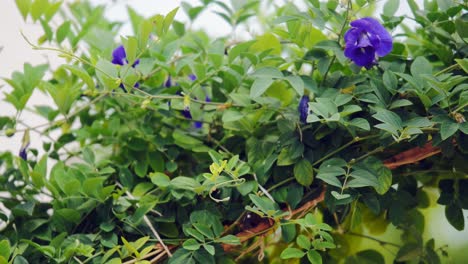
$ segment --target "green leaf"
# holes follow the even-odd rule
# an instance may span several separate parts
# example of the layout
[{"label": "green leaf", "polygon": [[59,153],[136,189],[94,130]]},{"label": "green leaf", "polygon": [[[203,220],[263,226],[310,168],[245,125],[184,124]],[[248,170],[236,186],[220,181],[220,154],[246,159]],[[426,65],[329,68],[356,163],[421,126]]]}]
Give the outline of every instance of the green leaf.
[{"label": "green leaf", "polygon": [[128,59],[128,64],[133,65],[137,57],[138,41],[136,37],[131,36],[126,38],[122,37],[121,38],[125,51],[127,61]]},{"label": "green leaf", "polygon": [[95,85],[93,80],[89,73],[80,67],[74,65],[70,65],[69,64],[65,65],[62,65],[63,68],[70,71],[72,73],[84,81],[88,87],[88,89],[94,90],[95,89]]},{"label": "green leaf", "polygon": [[459,128],[460,124],[454,122],[446,121],[441,124],[440,132],[442,140],[445,140],[454,134]]},{"label": "green leaf", "polygon": [[34,184],[37,188],[41,188],[44,186],[46,179],[47,168],[47,164],[48,156],[46,155],[45,154],[35,166],[31,174],[31,177]]},{"label": "green leaf", "polygon": [[338,200],[342,200],[346,199],[350,197],[350,194],[342,194],[335,191],[332,191],[331,193],[333,197],[334,197]]},{"label": "green leaf", "polygon": [[282,72],[277,69],[278,68],[268,67],[262,67],[264,68],[257,69],[252,75],[252,76],[260,78],[268,78],[273,79],[275,78],[280,79],[284,77]]},{"label": "green leaf", "polygon": [[346,186],[356,188],[361,187],[365,187],[370,186],[375,187],[379,186],[379,183],[377,177],[371,173],[369,171],[360,169],[355,169],[357,170],[352,171],[350,175],[350,176],[354,178],[354,179],[348,182]]},{"label": "green leaf", "polygon": [[292,158],[291,155],[289,148],[283,148],[280,152],[277,159],[277,165],[280,166],[286,166],[291,165],[295,163],[295,158]]},{"label": "green leaf", "polygon": [[17,6],[23,18],[23,20],[26,20],[31,8],[32,0],[15,0]]},{"label": "green leaf", "polygon": [[249,194],[249,197],[255,205],[257,207],[262,211],[267,214],[272,211],[276,211],[275,203],[266,197],[261,197],[251,194]]},{"label": "green leaf", "polygon": [[80,96],[81,92],[80,87],[81,89],[81,84],[70,85],[66,84],[68,85],[53,84],[50,82],[41,82],[40,87],[45,89],[50,95],[54,101],[57,106],[59,110],[62,114],[68,114],[72,106],[76,99]]},{"label": "green leaf", "polygon": [[215,247],[212,245],[207,244],[203,244],[203,247],[209,254],[214,256],[215,254]]},{"label": "green leaf", "polygon": [[197,230],[206,237],[213,240],[214,236],[212,229],[206,224],[198,223],[194,223],[193,225],[195,228]]},{"label": "green leaf", "polygon": [[[386,88],[391,92],[396,91],[398,88],[398,81],[394,73],[388,70],[384,72],[383,77],[383,83]],[[390,0],[390,1],[386,3],[393,2],[394,2],[394,1]],[[399,0],[396,0],[395,2],[399,2]]]},{"label": "green leaf", "polygon": [[432,74],[433,69],[432,66],[429,61],[425,58],[421,56],[420,56],[416,58],[411,65],[411,72],[412,76],[416,78],[421,78],[418,76],[423,75],[428,75]]},{"label": "green leaf", "polygon": [[299,184],[300,184],[307,187],[311,185],[313,181],[314,174],[313,173],[313,168],[309,161],[305,159],[303,159],[294,165],[294,175]]},{"label": "green leaf", "polygon": [[403,123],[401,119],[398,115],[393,112],[383,109],[378,109],[376,114],[373,115],[374,118],[390,126],[394,129],[396,130],[400,130],[404,127],[402,125]]},{"label": "green leaf", "polygon": [[388,17],[393,17],[397,10],[398,10],[400,2],[400,0],[388,0],[385,4],[383,8],[383,14]]},{"label": "green leaf", "polygon": [[224,123],[229,122],[237,121],[245,116],[244,114],[236,110],[232,110],[230,109],[228,110],[227,110],[223,113],[222,120]]},{"label": "green leaf", "polygon": [[199,190],[197,190],[201,187],[200,183],[195,180],[195,179],[183,176],[179,176],[171,180],[171,185],[173,188],[187,190],[195,192],[199,192]]},{"label": "green leaf", "polygon": [[200,248],[201,244],[194,239],[193,238],[189,238],[191,239],[188,239],[182,244],[183,248],[188,250],[193,251],[198,250]]},{"label": "green leaf", "polygon": [[393,102],[392,103],[389,108],[390,109],[400,108],[401,107],[413,105],[414,104],[410,101],[406,99],[401,99],[397,100]]},{"label": "green leaf", "polygon": [[310,246],[311,246],[310,239],[304,235],[303,236],[302,234],[298,236],[296,240],[297,245],[303,249],[308,250],[309,250]]},{"label": "green leaf", "polygon": [[[71,22],[69,21],[65,21],[65,22],[61,24],[58,28],[56,32],[56,39],[59,44],[66,38],[70,31],[71,26]],[[80,69],[82,70],[81,67]]]},{"label": "green leaf", "polygon": [[119,87],[120,83],[118,76],[117,66],[108,61],[100,58],[96,64],[96,75],[106,90],[110,91],[115,89]]},{"label": "green leaf", "polygon": [[455,60],[460,67],[466,72],[464,73],[468,73],[468,59],[466,58],[462,59],[455,59]]},{"label": "green leaf", "polygon": [[349,121],[349,125],[357,127],[363,129],[363,130],[368,131],[370,130],[370,126],[369,122],[365,119],[361,118],[355,118]]},{"label": "green leaf", "polygon": [[86,179],[83,183],[83,187],[82,187],[84,194],[88,195],[88,196],[97,198],[99,199],[105,197],[101,197],[103,189],[103,183],[106,179],[108,177],[93,177],[95,178],[90,178]]},{"label": "green leaf", "polygon": [[241,243],[239,239],[239,238],[234,235],[227,235],[225,236],[220,238],[216,240],[219,243],[234,245],[240,245]]},{"label": "green leaf", "polygon": [[169,28],[173,21],[175,16],[177,13],[179,9],[179,6],[171,11],[165,16],[163,24],[163,30],[165,33],[168,32]]},{"label": "green leaf", "polygon": [[296,248],[285,248],[280,255],[280,258],[283,259],[300,258],[302,258],[306,253],[301,250],[300,250]]},{"label": "green leaf", "polygon": [[159,172],[152,172],[150,175],[151,182],[157,186],[161,188],[165,188],[170,185],[170,178],[166,174]]},{"label": "green leaf", "polygon": [[64,218],[67,221],[76,224],[80,223],[81,217],[80,213],[76,210],[67,208],[64,208],[54,211],[54,214],[56,214]]},{"label": "green leaf", "polygon": [[176,20],[174,20],[173,23],[173,28],[177,35],[180,37],[184,35],[185,35],[186,30],[185,29],[185,24]]},{"label": "green leaf", "polygon": [[31,17],[32,17],[34,21],[38,20],[43,13],[47,10],[49,5],[48,0],[34,0],[34,1],[31,6],[30,11]]},{"label": "green leaf", "polygon": [[383,256],[378,251],[374,250],[363,250],[365,251],[361,251],[354,255],[347,258],[346,259],[345,264],[368,264],[381,263],[385,263],[385,260]]},{"label": "green leaf", "polygon": [[250,51],[257,53],[260,53],[266,51],[270,51],[271,54],[279,55],[281,53],[282,47],[280,42],[276,36],[270,33],[267,33],[263,35],[258,37],[257,38],[253,45],[250,47]]},{"label": "green leaf", "polygon": [[201,242],[205,242],[205,238],[204,237],[200,232],[193,228],[189,228],[185,229],[185,232],[196,239]]},{"label": "green leaf", "polygon": [[310,263],[315,264],[322,264],[322,258],[320,254],[315,250],[309,250],[307,253],[307,257],[310,262]]},{"label": "green leaf", "polygon": [[406,244],[402,247],[400,249],[397,254],[396,259],[398,261],[402,261],[400,262],[414,260],[421,256],[422,256],[423,252],[421,247],[418,244],[414,243],[408,243],[410,244]]},{"label": "green leaf", "polygon": [[340,167],[334,166],[321,166],[317,175],[317,178],[322,180],[327,183],[333,186],[341,188],[342,186],[341,182],[340,181],[337,177],[345,174],[346,173],[344,169]]},{"label": "green leaf", "polygon": [[1,240],[0,243],[0,256],[5,258],[5,260],[8,260],[10,256],[11,252],[10,244],[8,240]]},{"label": "green leaf", "polygon": [[390,188],[392,184],[392,175],[391,171],[387,168],[382,166],[382,167],[379,172],[381,173],[378,176],[378,185],[374,187],[378,194],[382,195],[386,193]]},{"label": "green leaf", "polygon": [[455,202],[451,203],[445,207],[445,215],[448,221],[453,227],[459,231],[460,231],[464,230],[465,224],[465,220],[463,215],[463,211],[459,204]]},{"label": "green leaf", "polygon": [[298,76],[289,76],[284,79],[289,82],[291,86],[292,86],[299,96],[302,96],[304,93],[304,83],[302,79]]},{"label": "green leaf", "polygon": [[461,93],[459,97],[459,105],[462,106],[467,106],[468,102],[468,90],[466,90],[462,92]]},{"label": "green leaf", "polygon": [[22,256],[17,255],[14,259],[13,264],[29,264],[29,262]]}]

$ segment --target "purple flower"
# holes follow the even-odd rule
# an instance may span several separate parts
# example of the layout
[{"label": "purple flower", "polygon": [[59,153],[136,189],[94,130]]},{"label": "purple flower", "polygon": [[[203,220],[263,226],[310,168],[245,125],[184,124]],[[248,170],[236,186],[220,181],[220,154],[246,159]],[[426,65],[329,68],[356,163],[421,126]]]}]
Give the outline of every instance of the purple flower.
[{"label": "purple flower", "polygon": [[197,79],[196,75],[192,74],[191,74],[187,77],[192,81],[198,80]]},{"label": "purple flower", "polygon": [[298,109],[300,116],[300,120],[302,123],[306,123],[307,118],[309,111],[309,105],[308,107],[309,100],[309,96],[307,95],[303,95],[299,103]]},{"label": "purple flower", "polygon": [[[199,121],[195,121],[194,124],[194,128],[199,129],[201,129],[203,125],[203,122]],[[207,95],[205,97],[205,102],[211,102],[211,98]]]},{"label": "purple flower", "polygon": [[[112,53],[112,58],[113,56],[112,62],[113,64],[122,65],[128,64],[128,59],[127,61],[125,49],[123,45],[119,45]],[[139,64],[140,60],[138,59],[133,63],[132,67],[134,67]]]},{"label": "purple flower", "polygon": [[350,59],[359,66],[369,68],[377,63],[377,57],[382,57],[391,52],[393,44],[392,43],[392,38],[388,31],[374,18],[367,17],[361,19],[355,20],[350,23],[351,27],[344,36],[344,39],[346,44],[344,52],[344,55]]},{"label": "purple flower", "polygon": [[29,130],[26,130],[23,136],[22,143],[21,148],[20,146],[19,157],[21,158],[25,161],[27,161],[27,150],[30,144],[30,139]]},{"label": "purple flower", "polygon": [[[112,63],[118,65],[122,65],[128,64],[128,59],[127,61],[125,49],[123,45],[119,45],[112,53],[112,58],[113,56]],[[138,59],[133,63],[132,67],[134,67],[139,64],[140,60]],[[125,92],[127,92],[126,91],[123,84],[121,83],[119,87]],[[139,83],[135,83],[134,87],[137,88],[139,88]]]},{"label": "purple flower", "polygon": [[169,75],[164,85],[166,88],[172,87],[172,79],[170,75]]},{"label": "purple flower", "polygon": [[184,117],[188,119],[192,119],[192,117],[189,107],[184,107],[184,108],[181,112]]},{"label": "purple flower", "polygon": [[28,143],[26,146],[20,148],[19,154],[19,158],[20,156],[23,160],[27,161],[27,149],[29,145]]}]

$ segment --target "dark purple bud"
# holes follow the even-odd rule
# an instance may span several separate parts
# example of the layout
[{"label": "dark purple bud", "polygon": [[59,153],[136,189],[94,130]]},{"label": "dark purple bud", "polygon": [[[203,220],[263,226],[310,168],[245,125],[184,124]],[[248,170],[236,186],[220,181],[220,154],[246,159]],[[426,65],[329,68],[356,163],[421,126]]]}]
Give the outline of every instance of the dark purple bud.
[{"label": "dark purple bud", "polygon": [[199,129],[201,129],[203,125],[203,123],[199,121],[195,121],[193,124],[194,128]]},{"label": "dark purple bud", "polygon": [[[113,57],[112,62],[114,64],[120,65],[124,65],[128,63],[128,61],[126,57],[126,54],[125,49],[123,45],[120,45],[113,51],[112,56]],[[138,58],[132,65],[132,67],[134,67],[139,64],[140,60]]]},{"label": "dark purple bud", "polygon": [[26,161],[27,161],[27,150],[30,144],[30,133],[28,128],[24,133],[22,140],[22,144],[20,148],[19,155],[19,157]]},{"label": "dark purple bud", "polygon": [[196,75],[192,74],[191,74],[187,77],[192,81],[198,80],[197,79]]},{"label": "dark purple bud", "polygon": [[309,100],[309,96],[307,95],[303,95],[299,103],[298,109],[300,116],[300,121],[305,124],[306,122],[309,111],[309,105],[308,107]]},{"label": "dark purple bud", "polygon": [[189,108],[187,107],[183,109],[182,112],[183,116],[188,119],[192,119],[192,116]]},{"label": "dark purple bud", "polygon": [[113,57],[112,62],[113,64],[122,65],[127,64],[126,55],[126,53],[123,45],[120,45],[113,51],[112,56]]},{"label": "dark purple bud", "polygon": [[25,149],[20,149],[19,156],[21,158],[26,161],[27,161],[27,148],[23,148]]},{"label": "dark purple bud", "polygon": [[211,102],[211,98],[207,95],[206,94],[205,101],[206,102]]},{"label": "dark purple bud", "polygon": [[29,142],[25,143],[24,142],[20,149],[19,153],[19,157],[26,161],[27,161],[27,150],[29,146]]},{"label": "dark purple bud", "polygon": [[167,88],[172,87],[172,79],[170,75],[169,75],[166,81],[164,86]]},{"label": "dark purple bud", "polygon": [[393,41],[391,36],[387,30],[374,18],[367,17],[361,19],[355,20],[350,23],[351,27],[345,34],[344,39],[346,43],[344,55],[353,61],[358,66],[369,68],[376,64],[378,57],[382,57],[391,52],[393,45]]}]

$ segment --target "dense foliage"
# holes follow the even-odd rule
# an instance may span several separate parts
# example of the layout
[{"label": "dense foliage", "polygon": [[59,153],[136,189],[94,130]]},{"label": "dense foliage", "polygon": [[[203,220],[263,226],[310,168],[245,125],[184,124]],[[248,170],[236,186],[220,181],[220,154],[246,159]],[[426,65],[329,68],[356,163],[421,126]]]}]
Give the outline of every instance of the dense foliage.
[{"label": "dense foliage", "polygon": [[[466,120],[468,100],[468,18],[466,4],[449,0],[425,1],[424,7],[408,0],[413,16],[394,16],[400,1],[386,0],[382,15],[374,14],[375,2],[365,0],[325,1],[311,0],[297,6],[292,3],[278,5],[266,0],[226,1],[203,0],[199,6],[185,4],[167,14],[144,18],[129,6],[128,11],[134,35],[117,37],[122,24],[104,18],[105,6],[93,6],[86,1],[15,0],[24,19],[42,24],[44,35],[36,41],[25,38],[34,49],[54,51],[67,61],[58,67],[24,64],[24,70],[4,79],[12,89],[4,98],[16,108],[17,114],[0,116],[0,128],[4,137],[20,133],[25,135],[18,153],[4,152],[0,154],[0,218],[3,224],[0,233],[0,263],[222,263],[307,263],[384,263],[384,260],[415,263],[438,263],[446,258],[446,247],[436,247],[434,239],[423,239],[425,217],[419,210],[429,206],[427,188],[441,189],[437,202],[445,207],[446,218],[458,231],[466,228],[462,209],[468,209],[468,124]],[[246,40],[235,39],[231,31],[223,38],[213,39],[204,32],[190,29],[198,15],[214,6],[220,18],[232,25],[233,33],[255,24],[257,34]],[[56,104],[35,106],[33,110],[48,122],[32,128],[21,116],[34,90],[48,94]],[[378,236],[390,228],[399,232],[400,243],[389,242]],[[358,249],[353,237],[378,242],[377,246]],[[42,150],[30,147],[30,133],[40,133]],[[173,20],[177,12],[186,12],[190,23]]]}]

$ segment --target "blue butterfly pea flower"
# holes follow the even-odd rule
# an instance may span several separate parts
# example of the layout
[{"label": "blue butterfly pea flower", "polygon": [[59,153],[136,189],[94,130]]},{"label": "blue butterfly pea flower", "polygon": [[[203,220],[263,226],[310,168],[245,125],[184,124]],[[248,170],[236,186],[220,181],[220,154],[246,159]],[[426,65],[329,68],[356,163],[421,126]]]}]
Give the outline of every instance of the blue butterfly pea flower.
[{"label": "blue butterfly pea flower", "polygon": [[309,107],[308,104],[310,99],[308,95],[303,95],[299,103],[298,109],[300,116],[300,121],[305,124],[306,122],[309,111]]},{"label": "blue butterfly pea flower", "polygon": [[[128,62],[124,46],[123,45],[119,45],[112,53],[112,58],[113,56],[112,63],[115,64],[120,65],[122,66],[128,64]],[[133,63],[132,67],[134,67],[139,64],[140,60],[138,59]]]},{"label": "blue butterfly pea flower", "polygon": [[25,161],[27,161],[27,150],[30,144],[30,136],[29,129],[27,129],[24,134],[23,137],[22,141],[22,145],[21,145],[19,153],[19,157]]},{"label": "blue butterfly pea flower", "polygon": [[[123,45],[121,45],[116,48],[116,49],[113,50],[112,55],[112,63],[117,65],[121,65],[122,66],[128,64],[128,61],[126,55],[125,49]],[[138,65],[140,61],[138,58],[132,65],[133,69],[136,65]],[[126,92],[126,91],[123,84],[119,84],[121,85],[119,87]],[[137,83],[134,86],[135,88],[139,88],[141,84]]]},{"label": "blue butterfly pea flower", "polygon": [[393,41],[391,36],[387,30],[374,18],[367,17],[361,19],[355,20],[350,23],[351,27],[344,35],[344,39],[346,44],[344,52],[344,55],[353,61],[358,66],[369,68],[376,64],[378,57],[382,57],[391,52],[393,45]]}]

